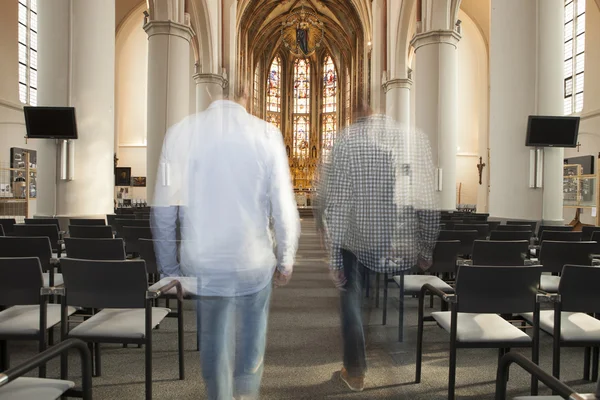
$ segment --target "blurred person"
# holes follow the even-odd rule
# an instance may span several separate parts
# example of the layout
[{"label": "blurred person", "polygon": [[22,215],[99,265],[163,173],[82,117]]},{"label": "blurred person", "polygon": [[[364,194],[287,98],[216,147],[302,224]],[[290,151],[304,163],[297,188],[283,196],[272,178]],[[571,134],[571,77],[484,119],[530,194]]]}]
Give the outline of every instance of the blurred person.
[{"label": "blurred person", "polygon": [[[180,277],[187,294],[197,297],[198,327],[202,373],[208,400],[258,399],[263,367],[269,306],[272,286],[284,286],[290,281],[300,232],[299,217],[294,197],[286,153],[281,133],[276,127],[245,112],[246,92],[241,92],[234,101],[216,100],[204,111],[191,116],[169,129],[164,141],[157,177],[152,214],[152,225],[157,259],[163,277]],[[181,241],[179,255],[176,242],[177,222],[181,227]]]},{"label": "blurred person", "polygon": [[356,121],[342,132],[336,140],[329,159],[325,159],[320,167],[316,216],[322,220],[317,225],[326,239],[330,260],[330,274],[335,285],[340,289],[341,305],[341,322],[343,342],[343,367],[339,375],[352,391],[363,391],[367,368],[364,333],[361,314],[363,275],[370,272],[398,274],[414,268],[424,271],[431,267],[433,250],[439,231],[439,214],[434,185],[434,168],[428,140],[425,135],[402,126],[389,117],[375,114],[366,106],[355,110]]}]

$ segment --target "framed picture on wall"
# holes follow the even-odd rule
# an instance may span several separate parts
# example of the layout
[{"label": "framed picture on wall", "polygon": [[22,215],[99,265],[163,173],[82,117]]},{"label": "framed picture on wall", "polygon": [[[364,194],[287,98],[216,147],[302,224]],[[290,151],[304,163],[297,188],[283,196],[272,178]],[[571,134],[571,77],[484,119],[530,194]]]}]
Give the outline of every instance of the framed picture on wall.
[{"label": "framed picture on wall", "polygon": [[133,177],[132,180],[132,186],[135,187],[146,187],[146,177]]},{"label": "framed picture on wall", "polygon": [[115,170],[115,186],[131,186],[131,167],[116,167]]}]

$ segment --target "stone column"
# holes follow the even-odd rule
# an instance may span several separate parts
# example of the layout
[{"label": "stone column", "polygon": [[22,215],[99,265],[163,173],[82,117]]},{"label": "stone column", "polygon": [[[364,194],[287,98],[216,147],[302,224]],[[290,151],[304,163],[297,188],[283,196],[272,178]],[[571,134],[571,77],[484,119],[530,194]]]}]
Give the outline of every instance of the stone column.
[{"label": "stone column", "polygon": [[373,27],[373,33],[371,47],[371,108],[377,113],[384,113],[386,109],[385,103],[386,97],[383,92],[382,84],[384,77],[386,49],[386,35],[385,0],[372,0]]},{"label": "stone column", "polygon": [[194,34],[189,25],[169,20],[150,20],[145,23],[144,28],[148,35],[148,73],[147,142],[147,191],[148,203],[152,204],[158,164],[165,135],[168,129],[189,115],[190,58],[191,54],[190,40]]},{"label": "stone column", "polygon": [[210,104],[213,101],[223,97],[224,90],[227,86],[227,81],[223,76],[215,74],[208,74],[196,73],[193,77],[196,84],[196,112],[204,111]]},{"label": "stone column", "polygon": [[[564,14],[564,2],[560,0],[538,1],[538,54],[537,89],[538,115],[563,115],[563,78],[564,42],[563,34]],[[563,170],[564,148],[544,148],[543,196],[542,218],[545,223],[563,224]]]},{"label": "stone column", "polygon": [[415,56],[416,60],[415,73],[419,80],[416,90],[416,128],[422,130],[429,136],[434,163],[441,171],[441,186],[440,205],[442,210],[456,210],[456,164],[458,125],[457,117],[458,113],[458,67],[457,44],[461,37],[455,30],[438,30],[418,34],[410,41],[416,52]]},{"label": "stone column", "polygon": [[412,79],[392,79],[384,83],[383,86],[386,96],[386,114],[394,119],[401,124],[407,127],[410,127],[410,92],[412,84]]},{"label": "stone column", "polygon": [[[56,190],[52,187],[57,174],[52,177],[45,173],[39,175],[40,193],[38,213],[47,215],[55,211],[56,215],[68,217],[89,216],[102,216],[113,211],[114,187],[114,107],[115,35],[115,0],[99,1],[78,1],[58,0],[50,2],[38,2],[39,12],[39,77],[38,96],[40,105],[53,106],[73,106],[76,110],[78,137],[71,146],[74,175],[70,181],[57,180]],[[53,169],[57,161],[45,159],[45,154],[40,154],[39,165],[40,172],[46,168]],[[55,198],[55,207],[42,204]],[[46,180],[53,178],[52,185]],[[46,189],[51,189],[50,195]]]}]

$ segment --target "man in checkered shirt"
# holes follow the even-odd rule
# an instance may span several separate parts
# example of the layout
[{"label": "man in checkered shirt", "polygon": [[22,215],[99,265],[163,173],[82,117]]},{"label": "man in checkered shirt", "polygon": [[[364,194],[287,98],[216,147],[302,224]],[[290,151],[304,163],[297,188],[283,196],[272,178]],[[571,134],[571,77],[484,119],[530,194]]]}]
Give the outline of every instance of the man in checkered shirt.
[{"label": "man in checkered shirt", "polygon": [[431,266],[433,249],[439,232],[439,210],[434,185],[434,168],[428,140],[424,134],[403,127],[384,115],[373,115],[366,111],[355,123],[339,135],[331,153],[321,166],[316,201],[318,228],[322,230],[329,251],[332,280],[341,291],[342,332],[344,341],[344,365],[340,376],[352,390],[361,391],[364,387],[364,377],[366,370],[365,348],[361,312],[363,272],[367,269],[375,272],[396,274],[418,267],[425,271]]}]

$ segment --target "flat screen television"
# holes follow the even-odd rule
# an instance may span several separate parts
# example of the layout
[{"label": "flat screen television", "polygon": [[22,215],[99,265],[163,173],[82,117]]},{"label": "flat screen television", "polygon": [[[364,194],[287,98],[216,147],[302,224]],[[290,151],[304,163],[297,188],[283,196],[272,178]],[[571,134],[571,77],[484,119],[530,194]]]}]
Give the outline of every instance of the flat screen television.
[{"label": "flat screen television", "polygon": [[38,107],[24,106],[24,112],[27,135],[28,139],[58,139],[63,140],[78,138],[75,112],[75,108],[71,107]]},{"label": "flat screen television", "polygon": [[529,116],[526,142],[526,146],[543,147],[576,147],[577,143],[580,117],[534,116]]}]

